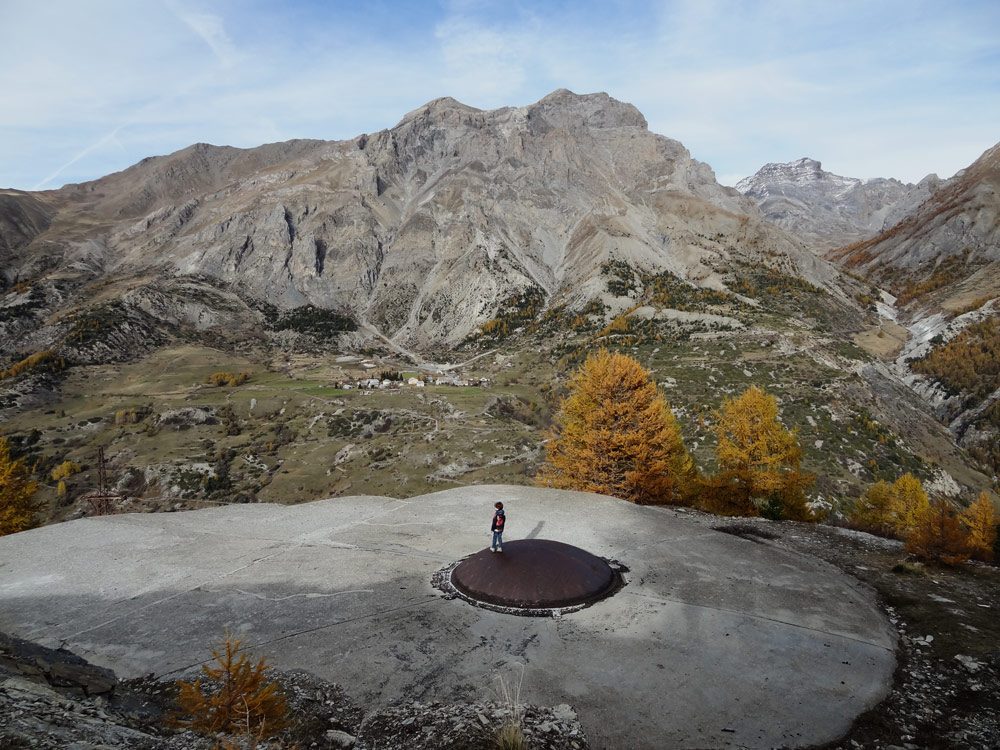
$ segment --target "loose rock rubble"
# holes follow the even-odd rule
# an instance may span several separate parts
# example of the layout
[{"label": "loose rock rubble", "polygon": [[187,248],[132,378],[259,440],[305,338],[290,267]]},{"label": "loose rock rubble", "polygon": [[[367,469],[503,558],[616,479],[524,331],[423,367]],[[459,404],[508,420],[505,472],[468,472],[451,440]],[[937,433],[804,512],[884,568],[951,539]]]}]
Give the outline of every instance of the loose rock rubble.
[{"label": "loose rock rubble", "polygon": [[[174,706],[176,684],[149,677],[119,682],[110,671],[95,666],[65,650],[56,651],[0,634],[0,750],[30,748],[41,750],[101,750],[124,747],[133,750],[207,750],[218,747],[218,740],[168,726],[166,715]],[[494,731],[510,717],[508,708],[494,703],[447,704],[410,702],[379,708],[368,715],[348,698],[342,688],[302,671],[274,671],[271,677],[280,684],[288,702],[291,727],[272,741],[255,743],[256,750],[295,748],[302,750],[394,750],[473,750],[487,745]],[[522,705],[521,727],[530,747],[548,750],[590,750],[573,708],[562,705],[550,709]]]},{"label": "loose rock rubble", "polygon": [[168,731],[164,724],[162,711],[156,700],[119,682],[111,671],[92,665],[68,651],[47,649],[24,640],[0,634],[0,748],[36,748],[40,750],[96,750],[100,748],[133,748],[137,750],[206,750],[214,745],[209,740],[187,732]]},{"label": "loose rock rubble", "polygon": [[[409,702],[377,710],[368,716],[361,726],[355,750],[408,750],[415,748],[450,750],[473,750],[489,746],[494,733],[508,720],[511,711],[505,706],[493,703],[443,704],[435,701],[429,703]],[[590,747],[578,722],[576,714],[567,704],[552,708],[525,706],[521,726],[528,747],[549,750],[580,750]]]}]

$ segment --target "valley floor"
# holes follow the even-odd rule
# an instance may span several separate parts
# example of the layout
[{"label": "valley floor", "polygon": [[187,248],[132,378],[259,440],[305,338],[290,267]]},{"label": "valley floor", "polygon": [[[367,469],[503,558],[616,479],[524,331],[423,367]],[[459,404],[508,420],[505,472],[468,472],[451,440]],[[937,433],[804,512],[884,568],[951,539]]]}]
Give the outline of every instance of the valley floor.
[{"label": "valley floor", "polygon": [[[409,497],[451,487],[488,483],[532,484],[566,379],[588,350],[579,342],[534,346],[529,340],[517,348],[483,353],[443,376],[393,359],[331,354],[239,355],[201,345],[168,346],[137,362],[75,367],[54,384],[24,383],[31,393],[0,403],[0,423],[16,457],[22,456],[40,479],[45,521],[58,521],[90,514],[93,510],[85,496],[99,488],[98,449],[107,457],[108,488],[121,497],[112,510],[138,512],[190,509],[232,503],[270,502],[295,504],[331,496],[363,494]],[[979,491],[990,485],[946,434],[945,428],[915,406],[913,394],[897,387],[863,351],[843,341],[824,351],[812,348],[811,339],[777,338],[763,333],[735,339],[720,336],[630,347],[626,351],[650,370],[673,408],[686,445],[703,473],[714,471],[713,411],[754,384],[778,398],[783,425],[797,429],[805,469],[818,477],[810,496],[828,507],[838,507],[878,479],[894,480],[907,471],[916,474],[931,492]],[[206,383],[215,373],[248,373],[249,379],[237,386]],[[384,373],[405,379],[393,387],[356,387]],[[58,481],[51,478],[51,471],[67,461],[79,468]],[[418,375],[426,381],[419,386],[404,382]]]}]

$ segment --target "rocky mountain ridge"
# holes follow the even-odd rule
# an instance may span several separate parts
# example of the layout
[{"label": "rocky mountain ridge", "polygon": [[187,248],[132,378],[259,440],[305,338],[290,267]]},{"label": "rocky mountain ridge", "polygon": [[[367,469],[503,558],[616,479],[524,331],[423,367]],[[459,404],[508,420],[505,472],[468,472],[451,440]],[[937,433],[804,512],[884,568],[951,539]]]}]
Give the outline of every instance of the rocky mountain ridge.
[{"label": "rocky mountain ridge", "polygon": [[873,284],[872,290],[857,297],[877,313],[900,343],[895,349],[895,372],[920,395],[964,446],[995,469],[1000,469],[1000,451],[990,447],[997,437],[1000,420],[995,404],[1000,398],[1000,386],[990,362],[977,361],[976,373],[961,372],[956,360],[972,361],[994,347],[992,330],[997,316],[995,301],[1000,295],[998,244],[1000,144],[946,181],[930,175],[916,185],[905,185],[895,180],[846,178],[823,171],[819,162],[807,158],[785,164],[770,164],[737,185],[737,189],[758,201],[768,219],[805,237],[819,252],[828,247],[827,257]]},{"label": "rocky mountain ridge", "polygon": [[1000,261],[1000,143],[985,152],[971,165],[937,187],[927,198],[900,220],[870,240],[839,248],[830,254],[836,261],[878,279],[891,280],[894,274],[937,268],[952,258],[967,252],[966,265]]},{"label": "rocky mountain ridge", "polygon": [[[837,272],[805,251],[798,240],[765,224],[752,201],[716,183],[713,172],[677,142],[651,133],[638,110],[603,94],[578,96],[562,89],[529,106],[481,112],[449,99],[438,99],[404,117],[394,128],[345,142],[295,141],[245,150],[199,144],[166,157],[154,157],[101,180],[37,194],[4,193],[7,219],[0,231],[7,249],[3,273],[9,283],[35,278],[53,267],[91,280],[133,277],[139,286],[150,278],[204,277],[247,298],[287,309],[309,304],[342,312],[401,345],[420,347],[458,343],[495,314],[503,300],[534,289],[543,293],[548,307],[567,302],[578,307],[602,291],[598,268],[612,258],[649,270],[668,271],[693,286],[725,290],[725,269],[733,262],[779,266],[824,288],[837,289]],[[27,220],[41,211],[46,220]]]},{"label": "rocky mountain ridge", "polygon": [[806,157],[792,162],[766,164],[752,176],[737,182],[736,190],[755,200],[768,220],[807,239],[817,249],[824,250],[871,237],[891,227],[911,209],[928,197],[943,182],[935,175],[929,175],[916,184],[905,184],[893,178],[862,179],[837,175],[823,170],[820,162]]}]

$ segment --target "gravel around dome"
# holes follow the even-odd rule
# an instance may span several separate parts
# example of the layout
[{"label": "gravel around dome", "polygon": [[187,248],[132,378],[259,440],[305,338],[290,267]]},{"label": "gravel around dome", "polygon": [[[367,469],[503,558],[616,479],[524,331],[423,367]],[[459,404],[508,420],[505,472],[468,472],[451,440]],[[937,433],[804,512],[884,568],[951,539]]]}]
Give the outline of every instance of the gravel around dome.
[{"label": "gravel around dome", "polygon": [[528,609],[551,609],[576,606],[596,601],[613,593],[621,584],[621,577],[606,561],[580,548],[557,541],[537,539],[525,539],[504,543],[502,554],[486,549],[460,562],[452,571],[451,582],[458,591],[474,600],[500,606]]}]

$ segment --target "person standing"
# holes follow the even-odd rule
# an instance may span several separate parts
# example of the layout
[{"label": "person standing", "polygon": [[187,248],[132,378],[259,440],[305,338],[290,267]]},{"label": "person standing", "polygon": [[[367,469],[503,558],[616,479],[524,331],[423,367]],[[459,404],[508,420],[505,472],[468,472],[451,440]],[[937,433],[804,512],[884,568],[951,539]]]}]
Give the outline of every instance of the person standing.
[{"label": "person standing", "polygon": [[503,509],[503,503],[499,501],[495,503],[495,512],[493,517],[491,529],[493,533],[491,551],[496,552],[502,552],[502,535],[505,523],[505,513]]}]

